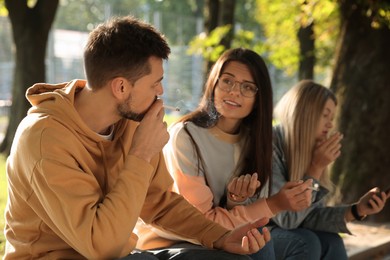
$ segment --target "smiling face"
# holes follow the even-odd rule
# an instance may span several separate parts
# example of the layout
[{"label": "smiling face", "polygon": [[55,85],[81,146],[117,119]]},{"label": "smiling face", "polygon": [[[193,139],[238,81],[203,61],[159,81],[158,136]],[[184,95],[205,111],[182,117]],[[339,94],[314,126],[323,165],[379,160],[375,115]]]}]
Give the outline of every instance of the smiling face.
[{"label": "smiling face", "polygon": [[130,119],[136,121],[141,121],[145,114],[156,99],[156,97],[163,94],[163,88],[161,82],[163,78],[163,72],[162,59],[155,57],[149,57],[149,63],[151,68],[151,72],[137,80],[133,85],[128,81],[126,81],[126,87],[130,89],[128,97],[122,102],[118,105],[117,110],[120,116],[124,118]]},{"label": "smiling face", "polygon": [[319,121],[316,133],[316,140],[320,140],[329,136],[330,131],[333,127],[333,121],[335,114],[336,106],[335,102],[331,99],[329,98],[326,102]]},{"label": "smiling face", "polygon": [[234,87],[229,91],[222,90],[217,84],[215,88],[215,95],[214,100],[216,109],[220,116],[217,126],[226,132],[233,133],[237,131],[242,120],[244,118],[250,114],[255,103],[256,95],[252,97],[246,97],[241,94],[239,82],[248,82],[254,84],[254,80],[247,66],[240,62],[232,61],[227,64],[221,74],[220,77],[228,76],[237,81]]}]

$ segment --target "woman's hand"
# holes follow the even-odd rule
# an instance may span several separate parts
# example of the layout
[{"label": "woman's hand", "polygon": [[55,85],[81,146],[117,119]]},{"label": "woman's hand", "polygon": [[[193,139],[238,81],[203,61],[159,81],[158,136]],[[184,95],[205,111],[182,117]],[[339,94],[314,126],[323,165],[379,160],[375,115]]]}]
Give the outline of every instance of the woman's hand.
[{"label": "woman's hand", "polygon": [[255,173],[251,175],[250,174],[242,175],[238,177],[234,177],[229,183],[227,187],[228,193],[228,198],[233,201],[237,202],[241,202],[246,200],[247,198],[251,197],[255,194],[256,190],[260,185],[260,181],[258,179],[258,175],[259,174]]},{"label": "woman's hand", "polygon": [[266,227],[262,228],[262,233],[257,229],[265,225],[269,222],[268,218],[263,218],[251,223],[249,223],[238,227],[226,234],[213,243],[215,248],[222,249],[226,251],[231,253],[242,254],[250,254],[258,252],[262,248],[264,247],[266,243],[270,241],[271,237],[269,230]]},{"label": "woman's hand", "polygon": [[359,215],[362,216],[371,215],[376,214],[383,210],[384,207],[388,198],[390,198],[390,192],[386,194],[384,191],[380,192],[379,188],[375,187],[362,196],[357,203],[357,210]]},{"label": "woman's hand", "polygon": [[313,179],[309,179],[304,182],[300,181],[287,182],[278,193],[268,198],[267,199],[267,203],[269,207],[273,214],[277,214],[281,211],[289,210],[287,211],[299,211],[307,208],[311,205],[312,193],[312,188],[311,190]]},{"label": "woman's hand", "polygon": [[340,148],[341,150],[341,144],[340,142],[344,136],[338,132],[334,134],[329,138],[321,140],[317,142],[313,152],[313,156],[311,164],[306,174],[318,180],[320,179],[322,174],[327,166],[333,162],[339,157],[341,153]]}]

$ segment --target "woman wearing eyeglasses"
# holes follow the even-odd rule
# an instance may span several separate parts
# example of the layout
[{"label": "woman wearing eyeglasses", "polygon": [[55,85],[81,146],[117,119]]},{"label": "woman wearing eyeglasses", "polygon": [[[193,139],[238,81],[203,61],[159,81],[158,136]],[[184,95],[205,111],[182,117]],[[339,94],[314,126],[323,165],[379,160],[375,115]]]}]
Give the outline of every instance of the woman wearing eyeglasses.
[{"label": "woman wearing eyeglasses", "polygon": [[[267,68],[262,58],[251,50],[239,48],[226,51],[217,61],[210,72],[202,100],[198,108],[182,118],[170,128],[170,140],[163,150],[168,168],[175,181],[175,190],[181,194],[207,217],[231,229],[242,224],[261,218],[270,218],[283,210],[301,210],[310,206],[312,181],[289,182],[276,194],[268,198],[272,160],[272,113],[273,107],[271,83]],[[155,229],[141,230],[142,236],[139,246],[146,249],[176,244],[181,239]],[[263,249],[251,257],[255,259],[274,259],[273,244],[268,242]],[[265,228],[259,231],[264,234],[265,240],[269,240],[269,231]]]}]

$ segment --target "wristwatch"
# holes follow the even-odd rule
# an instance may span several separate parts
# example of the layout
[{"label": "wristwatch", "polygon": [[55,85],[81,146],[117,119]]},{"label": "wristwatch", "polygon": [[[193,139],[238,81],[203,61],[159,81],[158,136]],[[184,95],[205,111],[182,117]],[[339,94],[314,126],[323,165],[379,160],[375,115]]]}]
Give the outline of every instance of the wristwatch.
[{"label": "wristwatch", "polygon": [[351,207],[351,212],[353,216],[356,220],[360,221],[366,218],[368,216],[366,215],[360,216],[357,209],[357,204],[353,204]]}]

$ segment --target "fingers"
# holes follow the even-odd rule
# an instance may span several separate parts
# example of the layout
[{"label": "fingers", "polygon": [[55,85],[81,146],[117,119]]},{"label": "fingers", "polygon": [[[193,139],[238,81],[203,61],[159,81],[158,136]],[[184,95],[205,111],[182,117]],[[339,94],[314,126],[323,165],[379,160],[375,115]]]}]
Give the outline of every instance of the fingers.
[{"label": "fingers", "polygon": [[[337,132],[327,139],[326,140],[317,142],[316,149],[317,154],[318,152],[318,156],[325,157],[321,160],[326,160],[322,163],[327,164],[328,164],[333,161],[339,157],[341,153],[340,148],[341,150],[341,145],[340,141],[342,140],[343,136],[343,135],[338,132]],[[318,163],[321,161],[318,161],[320,158],[316,158],[317,162]]]},{"label": "fingers", "polygon": [[286,184],[281,188],[284,189],[291,189],[298,186],[302,184],[304,182],[301,180],[297,180],[299,181],[292,181],[286,182]]},{"label": "fingers", "polygon": [[252,253],[258,252],[260,249],[264,247],[266,243],[264,238],[262,234],[256,229],[251,229],[251,230],[247,232],[248,242],[249,252]]},{"label": "fingers", "polygon": [[324,144],[327,148],[328,147],[330,146],[338,143],[342,140],[343,136],[341,133],[337,132],[331,136],[326,140],[325,139]]},{"label": "fingers", "polygon": [[289,203],[290,201],[290,209],[294,211],[300,211],[307,208],[311,205],[312,191],[310,190],[305,190],[305,191],[290,198]]},{"label": "fingers", "polygon": [[228,191],[233,194],[235,195],[233,196],[245,198],[253,196],[255,194],[256,190],[260,185],[260,183],[258,180],[258,175],[259,174],[255,173],[251,175],[250,174],[242,175],[238,177],[234,177],[230,182],[228,185]]},{"label": "fingers", "polygon": [[237,177],[234,177],[229,183],[227,187],[227,188],[230,193],[234,193],[235,192],[235,188],[237,180]]},{"label": "fingers", "polygon": [[384,191],[380,192],[378,187],[375,187],[370,190],[364,195],[363,195],[359,201],[358,206],[362,210],[366,212],[362,212],[366,215],[370,215],[375,214],[381,211],[384,207],[386,203],[388,195]]},{"label": "fingers", "polygon": [[151,105],[145,115],[145,117],[157,117],[161,119],[164,117],[165,113],[163,108],[163,104],[162,100],[158,99],[156,99]]},{"label": "fingers", "polygon": [[242,249],[246,252],[249,252],[249,240],[248,236],[244,236],[242,239],[241,245]]},{"label": "fingers", "polygon": [[369,201],[370,206],[375,210],[379,210],[378,211],[382,210],[385,204],[387,197],[386,193],[385,192],[381,192],[379,193],[375,193],[371,198]]},{"label": "fingers", "polygon": [[341,146],[340,141],[342,140],[343,136],[343,135],[339,133],[335,133],[331,138],[329,138],[326,146],[328,150],[332,153],[334,153],[340,150]]},{"label": "fingers", "polygon": [[131,147],[129,153],[136,156],[149,162],[151,158],[160,152],[169,139],[169,134],[167,130],[167,124],[164,120],[164,111],[162,105],[163,104],[161,100],[155,100],[147,110],[135,132],[132,140]]},{"label": "fingers", "polygon": [[[248,192],[249,186],[250,188],[251,178],[252,177],[250,174],[246,174],[239,177],[237,181],[236,192],[238,193],[235,193],[241,195],[239,196],[247,197],[249,196]],[[256,178],[257,180],[257,177]]]},{"label": "fingers", "polygon": [[290,188],[285,190],[285,195],[288,202],[288,206],[287,206],[289,210],[298,211],[305,209],[311,205],[312,195],[312,190],[308,188],[312,187],[312,179],[309,179],[304,182],[301,181],[300,184],[293,186]]},{"label": "fingers", "polygon": [[[303,182],[304,181],[299,181],[298,184],[293,186],[289,188],[288,192],[294,194],[292,195],[297,195],[303,192],[311,187],[312,187],[313,180],[311,179],[307,179],[307,180]],[[288,184],[287,182],[286,185]]]},{"label": "fingers", "polygon": [[311,205],[312,197],[312,190],[306,190],[301,194],[297,195],[298,199],[299,198],[296,205],[296,209],[294,210],[299,211],[307,208]]},{"label": "fingers", "polygon": [[341,144],[339,143],[332,143],[328,148],[329,152],[332,157],[335,157],[339,155],[340,154]]},{"label": "fingers", "polygon": [[247,186],[249,183],[248,177],[245,177],[248,175],[243,175],[239,177],[238,177],[235,189],[235,194],[242,196],[246,196],[247,195],[243,193],[246,193]]},{"label": "fingers", "polygon": [[271,235],[269,229],[265,227],[263,227],[262,231],[265,242],[269,242],[271,239]]},{"label": "fingers", "polygon": [[248,196],[250,197],[254,195],[256,191],[257,188],[260,187],[260,181],[258,181],[258,175],[257,173],[253,173],[251,177],[249,186],[248,191]]}]

